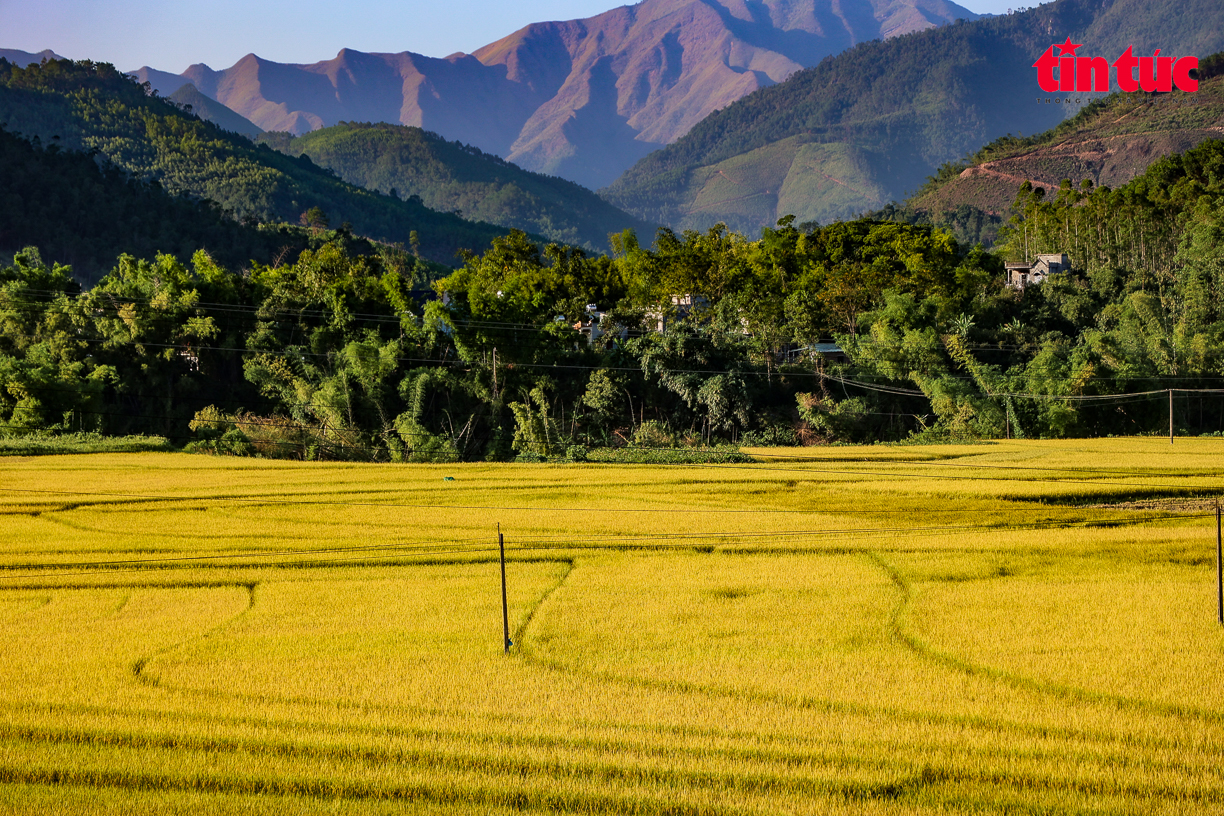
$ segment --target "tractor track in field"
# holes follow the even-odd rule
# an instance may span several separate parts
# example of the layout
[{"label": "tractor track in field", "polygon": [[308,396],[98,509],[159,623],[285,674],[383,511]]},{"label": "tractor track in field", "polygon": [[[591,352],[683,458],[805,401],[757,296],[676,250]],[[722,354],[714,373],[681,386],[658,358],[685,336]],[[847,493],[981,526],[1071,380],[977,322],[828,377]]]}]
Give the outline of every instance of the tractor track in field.
[{"label": "tractor track in field", "polygon": [[887,574],[902,595],[901,600],[890,619],[890,627],[895,638],[921,658],[941,667],[971,676],[980,677],[999,682],[1020,690],[1049,696],[1076,703],[1095,705],[1105,705],[1146,714],[1201,721],[1224,725],[1224,713],[1172,703],[1151,702],[1075,686],[1053,683],[971,662],[953,653],[944,652],[905,630],[902,620],[914,597],[912,587],[902,574],[875,551],[867,553],[868,558]]},{"label": "tractor track in field", "polygon": [[160,678],[149,675],[146,670],[150,661],[184,647],[189,644],[206,639],[227,628],[247,615],[254,608],[258,583],[248,584],[235,584],[231,586],[245,588],[247,593],[247,602],[241,611],[196,636],[165,647],[133,662],[131,669],[131,675],[137,683],[149,687],[161,688]]}]

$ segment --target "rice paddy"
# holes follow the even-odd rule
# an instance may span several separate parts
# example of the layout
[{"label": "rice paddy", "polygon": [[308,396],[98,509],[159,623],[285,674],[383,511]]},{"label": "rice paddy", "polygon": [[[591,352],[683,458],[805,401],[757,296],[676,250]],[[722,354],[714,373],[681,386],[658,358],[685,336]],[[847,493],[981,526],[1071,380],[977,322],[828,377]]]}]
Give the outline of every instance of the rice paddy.
[{"label": "rice paddy", "polygon": [[[1143,438],[941,446],[760,450],[757,465],[329,465],[152,453],[0,458],[0,813],[16,813],[543,813],[740,814],[1217,813],[1224,809],[1224,629],[1216,620],[1214,499],[1224,491],[1224,440]],[[497,524],[506,537],[510,652],[503,654]]]}]

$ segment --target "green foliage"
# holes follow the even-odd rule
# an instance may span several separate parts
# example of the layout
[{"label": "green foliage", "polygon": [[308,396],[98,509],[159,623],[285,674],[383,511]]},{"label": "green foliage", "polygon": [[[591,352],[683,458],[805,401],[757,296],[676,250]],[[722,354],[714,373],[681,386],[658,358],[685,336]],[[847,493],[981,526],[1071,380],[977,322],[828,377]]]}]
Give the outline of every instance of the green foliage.
[{"label": "green foliage", "polygon": [[728,446],[711,449],[693,448],[672,448],[660,449],[629,446],[620,448],[599,448],[590,450],[587,455],[588,461],[602,463],[681,465],[704,464],[731,464],[750,463],[756,461],[750,456],[739,452],[737,446]]},{"label": "green foliage", "polygon": [[1220,52],[1201,59],[1195,76],[1201,81],[1224,75],[1224,52]]},{"label": "green foliage", "polygon": [[540,384],[526,394],[521,402],[512,402],[508,406],[514,418],[515,428],[512,446],[521,456],[547,458],[561,455],[568,447],[556,420],[551,415],[551,406],[544,385]]},{"label": "green foliage", "polygon": [[54,434],[37,433],[29,435],[9,436],[0,437],[0,456],[26,456],[107,453],[135,453],[172,451],[174,447],[169,440],[161,437],[137,435],[129,436],[111,436],[90,432]]},{"label": "green foliage", "polygon": [[197,439],[185,445],[185,450],[218,455],[253,455],[257,449],[239,426],[238,418],[225,415],[214,406],[209,406],[197,413],[188,426],[191,431],[195,432]]},{"label": "green foliage", "polygon": [[585,304],[610,304],[623,298],[625,287],[623,278],[607,257],[590,259],[580,250],[550,244],[542,248],[517,229],[507,237],[494,240],[491,250],[481,256],[468,255],[464,267],[435,284],[435,288],[446,295],[448,302],[436,312],[452,332],[457,351],[464,360],[492,367],[495,348],[501,363],[549,363],[572,351],[580,336],[571,326],[584,315]]},{"label": "green foliage", "polygon": [[800,447],[805,440],[799,430],[789,425],[780,423],[766,425],[759,429],[747,432],[740,440],[742,445],[746,447]]},{"label": "green foliage", "polygon": [[192,116],[170,102],[146,94],[145,88],[107,64],[54,60],[22,69],[0,61],[0,125],[13,132],[67,149],[91,151],[113,168],[143,182],[155,182],[172,194],[213,201],[220,210],[242,220],[297,223],[302,213],[316,207],[335,223],[351,224],[351,230],[379,241],[409,245],[412,231],[421,236],[420,253],[429,260],[446,264],[453,263],[460,249],[480,250],[504,230],[429,209],[417,200],[405,201],[348,184],[306,157],[292,158]]},{"label": "green foliage", "polygon": [[448,141],[433,133],[418,128],[395,125],[344,122],[297,137],[286,134],[265,134],[256,140],[290,156],[306,155],[318,165],[331,169],[348,182],[400,199],[416,199],[434,211],[463,213],[464,217],[543,236],[548,241],[582,246],[596,252],[607,250],[608,235],[628,229],[647,229],[647,224],[620,211],[580,185],[560,178],[529,172],[469,145]]},{"label": "green foliage", "polygon": [[873,220],[891,221],[921,226],[930,226],[949,233],[962,245],[971,246],[979,244],[991,249],[997,240],[1004,221],[1001,216],[989,213],[973,205],[962,203],[949,210],[933,212],[927,209],[917,208],[912,202],[926,191],[936,189],[936,185],[929,185],[904,204],[891,203],[864,216]]},{"label": "green foliage", "polygon": [[633,434],[632,441],[633,446],[652,448],[663,448],[674,447],[676,443],[675,436],[665,424],[657,420],[647,420],[639,425]]},{"label": "green foliage", "polygon": [[828,441],[851,441],[862,436],[867,427],[868,405],[863,398],[857,397],[839,401],[820,397],[816,395],[802,393],[797,395],[799,414],[812,430]]}]

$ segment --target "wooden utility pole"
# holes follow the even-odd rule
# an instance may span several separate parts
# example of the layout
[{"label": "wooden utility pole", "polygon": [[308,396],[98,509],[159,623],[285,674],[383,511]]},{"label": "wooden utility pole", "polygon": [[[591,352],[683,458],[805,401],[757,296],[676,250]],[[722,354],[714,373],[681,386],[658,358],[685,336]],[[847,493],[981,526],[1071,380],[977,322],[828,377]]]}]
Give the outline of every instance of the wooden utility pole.
[{"label": "wooden utility pole", "polygon": [[493,383],[493,395],[495,402],[498,395],[497,368],[497,350],[495,346],[492,351]]},{"label": "wooden utility pole", "polygon": [[1171,446],[1174,441],[1173,410],[1173,389],[1169,389],[1168,392],[1169,416],[1169,439]]},{"label": "wooden utility pole", "polygon": [[501,574],[501,587],[503,619],[504,653],[508,655],[511,644],[509,633],[508,620],[507,588],[506,583],[506,566],[505,557],[504,538],[500,531],[500,524],[498,524],[498,532],[500,556]]},{"label": "wooden utility pole", "polygon": [[1216,564],[1217,568],[1217,610],[1219,623],[1224,624],[1224,539],[1222,539],[1221,518],[1221,508],[1217,501],[1216,509],[1217,535]]}]

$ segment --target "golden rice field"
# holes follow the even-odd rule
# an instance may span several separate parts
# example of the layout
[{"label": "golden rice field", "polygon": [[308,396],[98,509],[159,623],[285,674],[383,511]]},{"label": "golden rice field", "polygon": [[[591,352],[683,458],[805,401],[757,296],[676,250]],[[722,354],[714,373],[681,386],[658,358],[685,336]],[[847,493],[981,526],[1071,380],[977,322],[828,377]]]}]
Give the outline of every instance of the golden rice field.
[{"label": "golden rice field", "polygon": [[[477,813],[798,814],[1224,813],[1224,629],[1216,622],[1214,498],[1224,492],[1224,440],[1146,438],[943,446],[763,450],[759,465],[718,466],[310,464],[159,454],[0,458],[0,813],[473,814]],[[497,523],[506,535],[511,652],[503,655]]]}]

